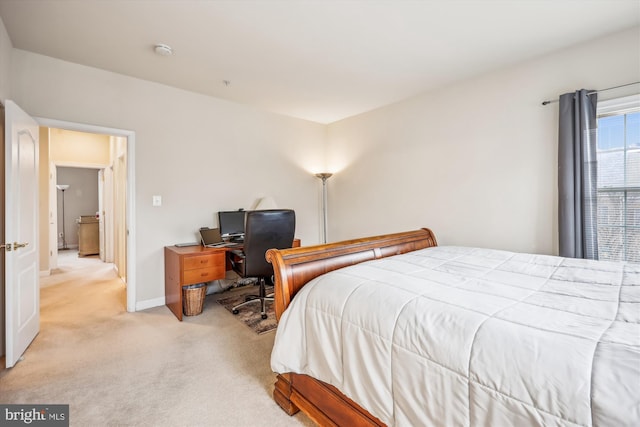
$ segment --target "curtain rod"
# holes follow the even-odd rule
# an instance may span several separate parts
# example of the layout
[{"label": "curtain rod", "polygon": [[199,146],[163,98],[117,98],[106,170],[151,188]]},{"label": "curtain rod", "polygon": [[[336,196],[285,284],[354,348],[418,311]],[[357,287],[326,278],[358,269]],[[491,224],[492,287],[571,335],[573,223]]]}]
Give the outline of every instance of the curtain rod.
[{"label": "curtain rod", "polygon": [[[590,92],[588,92],[588,95],[590,95],[601,92],[615,89],[633,85],[640,84],[640,81],[636,81],[638,82],[634,82],[617,86],[607,88]],[[546,100],[542,102],[542,105],[545,106],[551,103],[554,103],[559,101],[559,99],[554,99],[556,100]]]}]

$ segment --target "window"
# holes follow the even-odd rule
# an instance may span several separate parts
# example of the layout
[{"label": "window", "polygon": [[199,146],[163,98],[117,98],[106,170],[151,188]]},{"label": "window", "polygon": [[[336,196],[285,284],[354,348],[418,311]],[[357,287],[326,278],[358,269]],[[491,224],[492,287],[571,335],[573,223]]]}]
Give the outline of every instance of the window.
[{"label": "window", "polygon": [[598,172],[597,196],[598,210],[598,244],[599,260],[627,261],[640,263],[640,95],[616,100],[601,102],[598,106],[597,166]]}]

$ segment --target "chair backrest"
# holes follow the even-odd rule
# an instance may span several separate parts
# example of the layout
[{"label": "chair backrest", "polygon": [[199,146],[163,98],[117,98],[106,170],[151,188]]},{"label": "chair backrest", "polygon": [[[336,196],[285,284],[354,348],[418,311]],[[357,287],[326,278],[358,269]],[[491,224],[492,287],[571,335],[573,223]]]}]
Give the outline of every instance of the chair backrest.
[{"label": "chair backrest", "polygon": [[245,256],[244,274],[249,277],[270,276],[273,274],[273,266],[265,260],[265,252],[270,248],[283,249],[292,247],[295,231],[295,211],[288,209],[274,209],[272,210],[263,210],[249,211],[246,213],[245,226],[245,234],[243,248]]}]

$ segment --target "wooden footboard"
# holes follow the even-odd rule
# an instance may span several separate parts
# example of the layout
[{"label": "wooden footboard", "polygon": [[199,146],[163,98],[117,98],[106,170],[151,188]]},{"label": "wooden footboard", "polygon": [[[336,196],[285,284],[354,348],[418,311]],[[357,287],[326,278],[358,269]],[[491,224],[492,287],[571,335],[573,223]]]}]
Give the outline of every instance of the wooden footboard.
[{"label": "wooden footboard", "polygon": [[[367,261],[404,253],[437,245],[435,235],[427,228],[414,231],[351,240],[329,244],[280,250],[271,249],[267,251],[266,258],[274,266],[275,284],[275,310],[278,321],[297,292],[310,280],[329,271]],[[332,386],[309,376],[292,373],[278,374],[273,394],[275,400],[290,416],[301,410],[320,426],[383,426],[384,424]]]},{"label": "wooden footboard", "polygon": [[334,387],[309,376],[292,373],[278,375],[275,385],[273,395],[275,401],[291,416],[300,410],[304,413],[319,426],[372,427],[383,427],[385,424],[362,408]]}]

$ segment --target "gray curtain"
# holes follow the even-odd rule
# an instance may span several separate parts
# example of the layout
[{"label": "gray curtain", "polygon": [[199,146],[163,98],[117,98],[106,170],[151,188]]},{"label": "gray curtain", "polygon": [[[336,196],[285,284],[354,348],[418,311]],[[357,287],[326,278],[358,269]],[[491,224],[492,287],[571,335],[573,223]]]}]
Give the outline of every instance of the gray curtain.
[{"label": "gray curtain", "polygon": [[559,193],[559,244],[560,256],[566,257],[598,259],[597,233],[597,175],[596,152],[596,134],[597,124],[596,115],[597,93],[583,89],[576,92],[561,95],[559,101],[558,179]]}]

